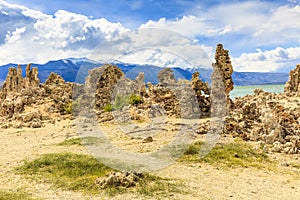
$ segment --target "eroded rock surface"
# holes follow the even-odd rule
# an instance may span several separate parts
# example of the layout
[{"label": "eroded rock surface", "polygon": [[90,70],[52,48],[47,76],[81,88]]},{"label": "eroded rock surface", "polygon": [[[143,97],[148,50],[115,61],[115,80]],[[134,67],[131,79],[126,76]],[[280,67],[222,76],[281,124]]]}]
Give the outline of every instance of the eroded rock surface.
[{"label": "eroded rock surface", "polygon": [[300,153],[300,104],[297,98],[290,98],[282,94],[276,94],[265,92],[260,89],[256,89],[253,95],[247,95],[244,97],[237,98],[234,102],[234,106],[226,120],[225,133],[242,138],[245,140],[260,141],[267,145],[270,145],[272,151],[289,153],[291,154]]},{"label": "eroded rock surface", "polygon": [[9,68],[8,74],[3,86],[3,92],[2,94],[4,95],[10,92],[20,92],[22,89],[27,88],[31,88],[38,87],[40,83],[39,79],[38,78],[38,72],[37,68],[32,68],[31,70],[31,64],[28,64],[26,67],[26,77],[23,78],[22,75],[22,70],[20,65],[18,65],[17,69],[15,68]]},{"label": "eroded rock surface", "polygon": [[96,179],[95,184],[99,187],[103,189],[105,188],[116,187],[127,187],[125,188],[136,186],[141,179],[144,178],[144,175],[140,173],[134,172],[124,172],[126,173],[118,172],[112,172],[107,175],[107,176]]},{"label": "eroded rock surface", "polygon": [[298,65],[297,65],[295,69],[290,71],[290,77],[288,81],[285,86],[284,91],[286,94],[291,95],[300,94],[300,64]]},{"label": "eroded rock surface", "polygon": [[[220,95],[224,95],[222,94],[224,91],[227,99],[227,104],[231,105],[231,101],[229,95],[229,94],[233,89],[233,84],[232,78],[233,68],[230,60],[229,51],[224,49],[222,44],[218,44],[216,49],[215,60],[216,61],[213,65],[213,72],[211,77],[212,83],[212,92],[214,92],[213,96]],[[217,99],[224,99],[221,97],[214,97]]]},{"label": "eroded rock surface", "polygon": [[20,66],[17,68],[10,68],[2,90],[0,93],[0,116],[3,120],[0,124],[3,128],[13,127],[18,128],[27,127],[38,128],[42,126],[42,121],[51,120],[55,114],[59,115],[67,113],[66,106],[72,102],[72,93],[73,83],[67,83],[58,75],[51,73],[51,74],[45,84],[40,84],[40,81],[38,77],[38,68],[31,68],[30,63],[26,68],[26,77],[22,77],[22,71]]}]

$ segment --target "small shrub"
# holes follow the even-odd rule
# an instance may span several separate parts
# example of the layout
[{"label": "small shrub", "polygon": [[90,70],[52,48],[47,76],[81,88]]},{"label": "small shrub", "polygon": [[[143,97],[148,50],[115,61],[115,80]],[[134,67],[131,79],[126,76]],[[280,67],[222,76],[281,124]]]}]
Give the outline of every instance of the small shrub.
[{"label": "small shrub", "polygon": [[68,114],[73,114],[73,113],[78,111],[80,105],[79,104],[77,101],[70,101],[66,106],[65,104],[64,111]]},{"label": "small shrub", "polygon": [[187,155],[199,155],[200,150],[201,146],[203,143],[201,142],[197,142],[193,144],[188,147],[184,154]]},{"label": "small shrub", "polygon": [[65,107],[64,109],[67,114],[72,114],[73,113],[72,102],[69,102]]},{"label": "small shrub", "polygon": [[129,102],[130,96],[126,95],[128,96],[121,96],[117,95],[115,99],[114,103],[112,107],[112,110],[122,110],[123,108],[124,107],[129,104]]},{"label": "small shrub", "polygon": [[143,103],[143,101],[142,97],[141,97],[138,95],[132,94],[131,96],[130,94],[129,103],[132,105],[137,105]]},{"label": "small shrub", "polygon": [[104,108],[104,111],[107,112],[112,112],[113,108],[111,104],[107,104]]}]

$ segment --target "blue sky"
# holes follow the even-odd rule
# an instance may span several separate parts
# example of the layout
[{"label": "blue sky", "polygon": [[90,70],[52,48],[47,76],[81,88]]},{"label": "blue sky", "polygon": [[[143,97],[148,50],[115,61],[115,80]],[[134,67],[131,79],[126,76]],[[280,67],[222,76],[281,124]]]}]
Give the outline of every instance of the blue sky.
[{"label": "blue sky", "polygon": [[[43,0],[0,0],[0,55],[1,53],[0,64],[13,63],[24,63],[31,62],[42,63],[52,60],[71,57],[88,57],[97,45],[103,42],[123,42],[125,35],[144,28],[157,28],[168,31],[173,31],[197,43],[183,43],[177,37],[176,41],[162,40],[158,37],[154,38],[160,47],[169,47],[171,43],[177,43],[175,48],[188,49],[195,45],[201,46],[212,60],[216,43],[223,43],[226,49],[229,49],[235,71],[288,71],[300,62],[300,2],[296,0],[274,1],[246,1],[230,0],[226,1],[212,0],[208,1],[192,0],[130,0],[126,1],[112,0],[79,0],[75,1],[67,0],[53,0],[49,1]],[[178,60],[169,56],[164,56],[157,53],[144,52],[139,54],[139,59],[147,60],[150,64],[161,62],[176,64]],[[195,58],[192,51],[185,51],[190,53],[187,58]],[[151,54],[151,60],[146,54]]]}]

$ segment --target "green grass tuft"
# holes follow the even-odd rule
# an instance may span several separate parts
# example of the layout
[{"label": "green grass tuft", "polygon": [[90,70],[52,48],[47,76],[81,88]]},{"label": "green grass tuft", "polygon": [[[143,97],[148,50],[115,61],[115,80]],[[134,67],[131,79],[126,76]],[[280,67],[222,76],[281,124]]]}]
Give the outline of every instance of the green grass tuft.
[{"label": "green grass tuft", "polygon": [[130,95],[129,102],[131,105],[136,105],[140,104],[144,102],[141,96],[135,94],[131,94],[133,95]]},{"label": "green grass tuft", "polygon": [[17,168],[17,173],[27,175],[30,177],[42,182],[52,183],[54,187],[59,188],[76,191],[84,191],[88,193],[97,193],[98,189],[94,183],[95,179],[99,177],[104,176],[108,172],[112,170],[106,166],[93,157],[88,155],[84,155],[68,153],[62,153],[58,154],[54,153],[55,154],[46,154],[42,156],[42,157],[30,162],[26,162],[23,166]]},{"label": "green grass tuft", "polygon": [[100,144],[106,142],[104,138],[94,137],[90,136],[88,137],[76,138],[68,139],[64,141],[57,144],[57,145],[62,146],[67,146],[78,145],[82,146],[87,145],[95,145]]},{"label": "green grass tuft", "polygon": [[13,191],[15,192],[9,191],[1,191],[0,189],[0,200],[37,200],[37,198],[33,198],[32,196],[25,192],[19,191]]},{"label": "green grass tuft", "polygon": [[63,142],[58,143],[57,145],[61,146],[65,146],[78,145],[82,145],[82,143],[81,138],[71,138],[73,139],[68,139],[63,141]]},{"label": "green grass tuft", "polygon": [[236,142],[232,143],[219,145],[221,144],[217,145],[204,157],[200,158],[199,154],[201,147],[201,143],[197,143],[190,145],[185,154],[178,160],[184,162],[186,161],[191,162],[203,162],[208,163],[214,165],[229,167],[252,167],[261,168],[263,164],[269,163],[270,161],[267,156],[264,152],[255,150],[251,145],[244,142]]},{"label": "green grass tuft", "polygon": [[104,111],[107,112],[112,112],[113,110],[113,108],[111,104],[110,103],[108,104],[104,107]]},{"label": "green grass tuft", "polygon": [[135,187],[130,188],[118,187],[114,187],[106,188],[106,194],[107,194],[112,197],[121,194],[128,192],[134,193],[139,195],[140,196],[155,197],[155,199],[159,198],[169,197],[171,193],[172,194],[178,194],[187,193],[187,192],[184,185],[178,182],[175,182],[171,179],[166,179],[156,176],[148,174],[145,174],[145,177],[139,181],[137,186]]},{"label": "green grass tuft", "polygon": [[144,178],[140,180],[137,186],[131,188],[117,187],[112,187],[100,190],[95,183],[96,179],[105,175],[112,170],[100,162],[92,156],[68,153],[55,153],[51,154],[46,154],[37,159],[29,162],[25,162],[22,166],[16,168],[16,172],[36,181],[52,184],[54,188],[61,188],[67,190],[78,191],[92,195],[99,194],[101,191],[110,196],[114,196],[118,194],[127,193],[133,193],[146,196],[167,196],[172,193],[180,193],[184,192],[184,186],[170,179],[164,179],[157,176],[146,174]]},{"label": "green grass tuft", "polygon": [[144,179],[142,179],[139,183],[139,187],[137,188],[137,192],[142,195],[148,196],[152,196],[167,197],[171,194],[178,193],[186,193],[184,185],[178,182],[174,182],[170,179],[163,178],[156,176],[147,174]]},{"label": "green grass tuft", "polygon": [[184,154],[187,155],[198,155],[202,144],[204,143],[200,142],[195,142],[194,144],[190,145],[187,149]]}]

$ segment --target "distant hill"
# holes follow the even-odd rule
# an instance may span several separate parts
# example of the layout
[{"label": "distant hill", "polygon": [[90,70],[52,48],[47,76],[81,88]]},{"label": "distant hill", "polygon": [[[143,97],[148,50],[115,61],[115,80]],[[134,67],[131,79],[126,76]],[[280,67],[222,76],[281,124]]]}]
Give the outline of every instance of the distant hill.
[{"label": "distant hill", "polygon": [[[104,63],[92,61],[87,59],[75,59],[71,58],[69,59],[65,59],[54,61],[50,61],[45,64],[32,64],[33,67],[39,67],[39,77],[41,82],[45,82],[51,72],[54,72],[62,76],[66,81],[71,82],[77,81],[78,82],[84,82],[84,79],[87,74],[87,70],[80,70],[81,72],[84,71],[84,73],[78,73],[79,69],[90,69],[102,66]],[[232,77],[235,85],[251,85],[274,84],[284,84],[288,80],[289,74],[287,73],[268,73],[246,72],[234,72]],[[111,63],[117,65],[121,70],[125,72],[127,77],[133,79],[141,72],[145,72],[145,82],[157,83],[157,74],[162,68],[156,66],[148,65],[142,65],[130,64],[118,62]],[[176,78],[180,78],[191,79],[192,75],[195,71],[200,71],[200,77],[203,81],[210,82],[210,76],[213,69],[203,69],[205,68],[191,69],[173,68]],[[0,66],[0,87],[1,85],[1,80],[5,80],[9,67],[17,67],[17,64],[8,64],[6,65]],[[23,72],[23,76],[25,76],[25,71],[26,65],[21,65]]]}]

